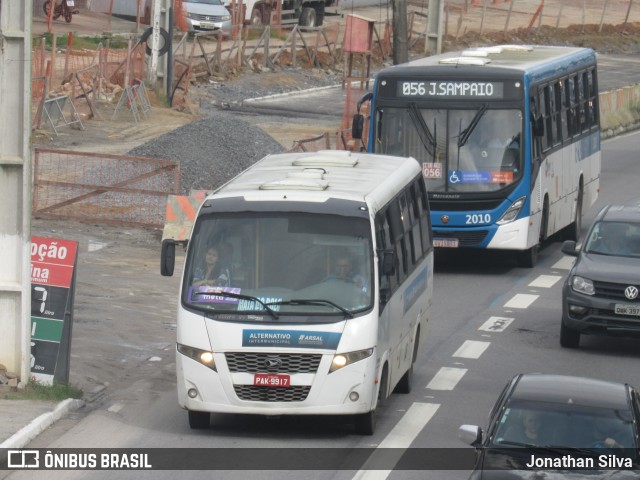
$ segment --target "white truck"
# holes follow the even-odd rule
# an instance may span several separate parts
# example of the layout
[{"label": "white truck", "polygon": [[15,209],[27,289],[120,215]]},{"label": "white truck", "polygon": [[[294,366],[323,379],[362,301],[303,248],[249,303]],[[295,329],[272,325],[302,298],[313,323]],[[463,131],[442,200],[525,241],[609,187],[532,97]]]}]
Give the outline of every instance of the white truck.
[{"label": "white truck", "polygon": [[[324,20],[326,0],[282,0],[282,5],[281,9],[283,21],[289,23],[297,22],[300,26],[311,27],[321,26]],[[279,0],[245,0],[242,2],[245,9],[245,22],[255,25],[269,25],[271,22],[271,14],[277,10]],[[230,0],[225,0],[225,6],[230,9],[231,5]]]}]

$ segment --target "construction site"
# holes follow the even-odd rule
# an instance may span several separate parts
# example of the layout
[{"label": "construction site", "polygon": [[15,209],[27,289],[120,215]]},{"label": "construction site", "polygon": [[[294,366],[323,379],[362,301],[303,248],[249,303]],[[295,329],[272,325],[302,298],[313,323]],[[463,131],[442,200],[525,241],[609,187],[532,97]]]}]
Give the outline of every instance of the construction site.
[{"label": "construction site", "polygon": [[[325,85],[338,81],[344,93],[341,121],[332,129],[297,131],[298,139],[287,135],[277,139],[277,128],[269,132],[286,150],[351,149],[349,128],[356,102],[371,84],[375,70],[392,63],[392,12],[387,4],[360,7],[341,5],[327,7],[323,26],[302,28],[298,23],[277,24],[279,11],[272,12],[269,25],[246,25],[235,15],[231,35],[204,31],[188,34],[180,0],[176,0],[175,29],[171,45],[172,56],[171,81],[165,90],[149,83],[149,37],[142,1],[132,22],[109,15],[108,2],[77,1],[78,13],[73,19],[79,26],[46,17],[41,0],[33,1],[32,117],[34,152],[33,214],[39,218],[68,218],[158,228],[164,225],[166,198],[181,193],[179,162],[172,159],[123,156],[129,149],[204,116],[198,96],[211,85],[210,108],[233,109],[234,105],[216,99],[214,87],[220,84],[246,85],[245,96],[258,97],[270,92],[267,85],[288,84],[290,90],[303,89],[309,76],[299,72],[312,71]],[[441,51],[499,43],[539,43],[590,46],[599,51],[634,52],[640,38],[640,5],[630,0],[585,1],[501,0],[448,0],[442,4]],[[409,57],[413,58],[427,55],[428,2],[409,2],[407,14]],[[244,7],[234,1],[232,13]]]}]

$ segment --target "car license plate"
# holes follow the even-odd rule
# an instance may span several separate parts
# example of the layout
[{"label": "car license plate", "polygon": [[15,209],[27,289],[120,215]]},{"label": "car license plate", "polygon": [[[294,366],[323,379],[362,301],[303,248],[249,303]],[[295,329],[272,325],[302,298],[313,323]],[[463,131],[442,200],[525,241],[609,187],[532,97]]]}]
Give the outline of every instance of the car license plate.
[{"label": "car license plate", "polygon": [[207,22],[200,22],[200,28],[212,30],[216,28],[215,24]]},{"label": "car license plate", "polygon": [[74,7],[75,6],[74,1],[75,0],[67,0],[67,6],[72,7]]},{"label": "car license plate", "polygon": [[273,387],[290,387],[290,375],[286,374],[270,374],[256,373],[254,376],[254,385],[258,386]]},{"label": "car license plate", "polygon": [[615,314],[640,316],[640,306],[633,305],[619,304],[615,304],[614,310]]},{"label": "car license plate", "polygon": [[433,241],[433,246],[436,247],[454,248],[458,248],[459,244],[459,240],[455,238],[434,238]]}]

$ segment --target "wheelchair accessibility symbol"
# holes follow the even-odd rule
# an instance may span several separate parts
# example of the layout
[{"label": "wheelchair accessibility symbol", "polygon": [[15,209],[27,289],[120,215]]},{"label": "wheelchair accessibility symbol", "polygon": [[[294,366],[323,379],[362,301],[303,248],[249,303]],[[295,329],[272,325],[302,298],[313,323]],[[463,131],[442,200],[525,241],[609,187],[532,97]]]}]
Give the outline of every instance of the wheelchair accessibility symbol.
[{"label": "wheelchair accessibility symbol", "polygon": [[450,175],[449,179],[449,183],[454,184],[459,183],[461,180],[458,175],[458,171],[454,170]]}]

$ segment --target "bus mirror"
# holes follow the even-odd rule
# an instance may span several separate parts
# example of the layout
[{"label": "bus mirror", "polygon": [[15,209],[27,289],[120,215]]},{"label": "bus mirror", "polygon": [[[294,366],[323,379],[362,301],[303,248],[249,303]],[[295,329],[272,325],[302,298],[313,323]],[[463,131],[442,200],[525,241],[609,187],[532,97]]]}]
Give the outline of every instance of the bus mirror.
[{"label": "bus mirror", "polygon": [[162,241],[161,252],[161,276],[172,276],[174,271],[175,261],[175,248],[176,244],[175,240],[171,239],[166,239]]},{"label": "bus mirror", "polygon": [[364,125],[364,116],[358,113],[354,114],[352,123],[351,136],[354,139],[361,139],[363,131]]},{"label": "bus mirror", "polygon": [[543,120],[541,115],[537,116],[539,117],[534,118],[533,125],[533,132],[534,137],[543,137],[544,135],[544,127]]},{"label": "bus mirror", "polygon": [[395,274],[395,252],[392,250],[386,250],[382,252],[383,257],[382,258],[382,271],[383,275],[389,276]]}]

